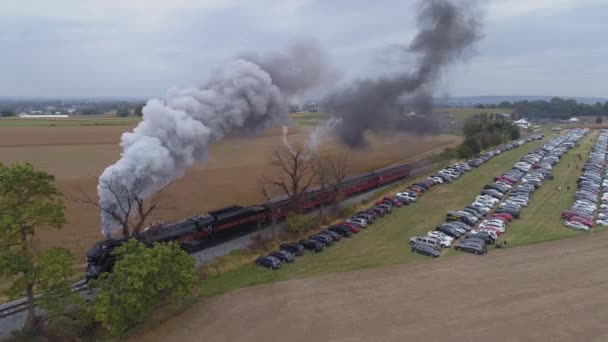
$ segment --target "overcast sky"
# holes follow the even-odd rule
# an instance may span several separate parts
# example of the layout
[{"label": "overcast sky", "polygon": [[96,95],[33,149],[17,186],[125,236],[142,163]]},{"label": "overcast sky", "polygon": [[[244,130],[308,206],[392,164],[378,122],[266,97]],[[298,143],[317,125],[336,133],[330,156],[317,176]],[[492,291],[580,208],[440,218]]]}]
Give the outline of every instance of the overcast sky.
[{"label": "overcast sky", "polygon": [[[162,97],[168,87],[199,83],[211,69],[244,51],[266,52],[280,49],[291,36],[306,35],[316,38],[325,46],[333,61],[348,78],[382,72],[379,55],[390,45],[407,43],[415,33],[415,1],[393,0],[366,1],[362,0],[183,0],[160,1],[132,0],[21,0],[4,2],[0,7],[0,96],[65,97],[100,96]],[[444,78],[443,91],[456,96],[487,95],[547,95],[608,97],[608,0],[481,0],[486,6],[484,37],[477,46],[477,55],[468,63],[453,66]]]}]

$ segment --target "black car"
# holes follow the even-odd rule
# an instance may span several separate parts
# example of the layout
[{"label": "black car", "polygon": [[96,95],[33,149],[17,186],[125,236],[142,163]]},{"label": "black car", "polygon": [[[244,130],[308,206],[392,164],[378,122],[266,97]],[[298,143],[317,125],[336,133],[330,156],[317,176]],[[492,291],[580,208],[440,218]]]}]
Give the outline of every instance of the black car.
[{"label": "black car", "polygon": [[277,251],[270,252],[269,255],[278,259],[282,262],[290,263],[294,261],[295,259],[294,255],[284,250],[281,250]]},{"label": "black car", "polygon": [[317,235],[311,235],[309,238],[309,239],[317,241],[325,245],[326,246],[331,246],[335,243],[334,242],[333,238],[330,237],[325,235],[319,234],[315,234]]},{"label": "black car", "polygon": [[360,212],[355,215],[357,217],[359,217],[365,219],[369,225],[370,224],[374,222],[373,221],[375,220],[375,215],[369,214],[371,213]]},{"label": "black car", "polygon": [[385,209],[377,206],[375,206],[370,209],[371,210],[373,210],[378,216],[382,217],[388,212]]},{"label": "black car", "polygon": [[503,199],[501,198],[505,195],[501,192],[493,189],[486,189],[482,191],[481,194],[484,195],[490,196],[497,199]]},{"label": "black car", "polygon": [[306,249],[315,252],[319,252],[323,250],[324,246],[324,244],[320,242],[314,240],[308,239],[303,239],[305,240],[300,240],[298,243],[304,247]]},{"label": "black car", "polygon": [[466,239],[455,245],[454,249],[458,251],[463,251],[471,253],[478,255],[479,254],[485,254],[487,251],[487,247],[476,242],[471,241],[467,241]]},{"label": "black car", "polygon": [[440,251],[426,244],[420,243],[414,243],[411,247],[411,252],[429,256],[436,258],[440,256]]},{"label": "black car", "polygon": [[332,231],[342,235],[344,237],[350,237],[352,234],[352,232],[350,228],[343,226],[331,226],[327,229],[330,231]]},{"label": "black car", "polygon": [[451,237],[456,239],[460,237],[461,236],[460,232],[457,231],[455,227],[451,227],[447,225],[441,225],[436,228],[436,232],[437,231],[441,232]]},{"label": "black car", "polygon": [[489,234],[482,231],[481,232],[477,232],[479,233],[469,235],[468,238],[475,238],[481,240],[487,245],[492,245],[495,243],[495,239]]},{"label": "black car", "polygon": [[498,207],[495,212],[498,213],[505,213],[509,214],[515,218],[519,218],[520,216],[520,209],[516,207],[512,206],[505,206],[501,207]]},{"label": "black car", "polygon": [[257,258],[255,262],[259,266],[260,266],[274,270],[279,269],[281,266],[281,261],[275,257],[271,256],[267,256],[265,257],[261,257]]},{"label": "black car", "polygon": [[304,246],[301,245],[297,243],[285,243],[280,245],[280,249],[288,252],[294,255],[299,256],[304,254]]},{"label": "black car", "polygon": [[479,212],[475,207],[467,207],[462,210],[465,211],[471,214],[479,219],[483,218],[484,217],[483,213]]},{"label": "black car", "polygon": [[336,232],[334,232],[329,230],[325,230],[319,233],[320,234],[325,235],[330,237],[335,241],[339,241],[342,239],[342,235]]}]

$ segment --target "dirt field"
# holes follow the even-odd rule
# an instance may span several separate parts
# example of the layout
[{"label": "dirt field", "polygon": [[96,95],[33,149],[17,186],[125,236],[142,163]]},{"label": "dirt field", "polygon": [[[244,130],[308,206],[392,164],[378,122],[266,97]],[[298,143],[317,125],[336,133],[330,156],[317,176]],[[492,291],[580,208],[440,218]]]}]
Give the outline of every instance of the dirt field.
[{"label": "dirt field", "polygon": [[[68,223],[61,232],[43,233],[39,235],[42,247],[61,245],[72,249],[80,258],[91,244],[100,239],[98,210],[81,202],[80,188],[95,198],[97,177],[105,167],[116,161],[120,152],[118,143],[121,133],[132,128],[124,126],[49,126],[45,127],[0,127],[0,162],[31,162],[36,166],[56,176],[58,185],[65,195]],[[212,148],[210,161],[191,170],[170,188],[171,202],[169,206],[176,209],[159,212],[155,220],[170,221],[232,204],[249,205],[262,202],[260,180],[262,175],[271,172],[268,163],[270,153],[281,141],[281,129],[270,130],[255,139],[232,137]],[[351,167],[349,171],[353,174],[369,171],[431,151],[436,151],[446,146],[459,142],[461,138],[456,136],[443,136],[423,137],[411,135],[397,135],[388,137],[371,137],[372,145],[368,150],[350,152]],[[307,141],[310,127],[298,127],[290,132],[290,142]],[[328,149],[340,148],[335,142],[327,141],[321,148]]]},{"label": "dirt field", "polygon": [[[606,252],[608,248],[608,234],[589,234],[584,237],[511,249],[483,256],[464,255],[394,267],[374,269],[285,282],[239,290],[196,305],[182,314],[133,339],[139,341],[200,341],[201,337],[210,341],[502,341],[607,341],[608,329],[604,319],[608,314],[608,280]],[[404,242],[404,253],[408,253]]]}]

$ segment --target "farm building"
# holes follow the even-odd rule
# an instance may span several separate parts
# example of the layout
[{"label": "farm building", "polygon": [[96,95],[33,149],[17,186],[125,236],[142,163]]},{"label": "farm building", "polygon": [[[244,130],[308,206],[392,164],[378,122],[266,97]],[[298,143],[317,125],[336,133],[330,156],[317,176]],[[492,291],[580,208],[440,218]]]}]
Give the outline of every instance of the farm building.
[{"label": "farm building", "polygon": [[39,118],[52,119],[65,118],[69,118],[69,115],[63,114],[30,114],[22,113],[17,116],[20,118]]}]

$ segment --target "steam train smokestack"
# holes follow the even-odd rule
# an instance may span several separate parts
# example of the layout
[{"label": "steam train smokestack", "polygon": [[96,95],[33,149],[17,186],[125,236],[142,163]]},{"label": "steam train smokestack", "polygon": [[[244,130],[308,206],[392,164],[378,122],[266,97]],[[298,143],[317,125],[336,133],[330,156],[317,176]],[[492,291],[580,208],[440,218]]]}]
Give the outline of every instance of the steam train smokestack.
[{"label": "steam train smokestack", "polygon": [[[432,113],[432,100],[435,86],[446,66],[460,59],[470,56],[469,52],[474,43],[480,39],[481,22],[480,13],[473,2],[456,2],[445,0],[420,0],[418,7],[417,23],[419,31],[409,45],[400,47],[401,52],[415,55],[415,66],[412,71],[403,70],[397,74],[373,79],[359,79],[350,86],[332,94],[325,99],[324,108],[334,117],[332,131],[346,144],[352,147],[360,147],[366,144],[364,135],[367,130],[379,131],[393,128],[423,132],[433,130],[433,124],[429,117]],[[395,120],[395,106],[403,96],[408,96],[410,100],[409,106],[415,113],[426,115],[427,119],[421,119],[405,124]]]},{"label": "steam train smokestack", "polygon": [[[290,42],[286,51],[276,55],[262,56],[250,54],[241,57],[212,73],[209,79],[200,86],[188,88],[174,88],[169,90],[164,100],[150,99],[143,108],[143,119],[134,130],[123,134],[121,138],[122,157],[114,164],[106,168],[99,178],[98,193],[100,200],[100,206],[107,209],[125,207],[128,202],[127,196],[135,195],[139,198],[145,198],[182,176],[191,165],[207,160],[210,145],[221,140],[229,133],[239,131],[254,133],[271,126],[281,125],[288,121],[288,101],[316,85],[324,75],[324,54],[317,43],[308,39],[298,39]],[[108,239],[119,227],[119,221],[104,209],[102,213],[102,235]]]}]

